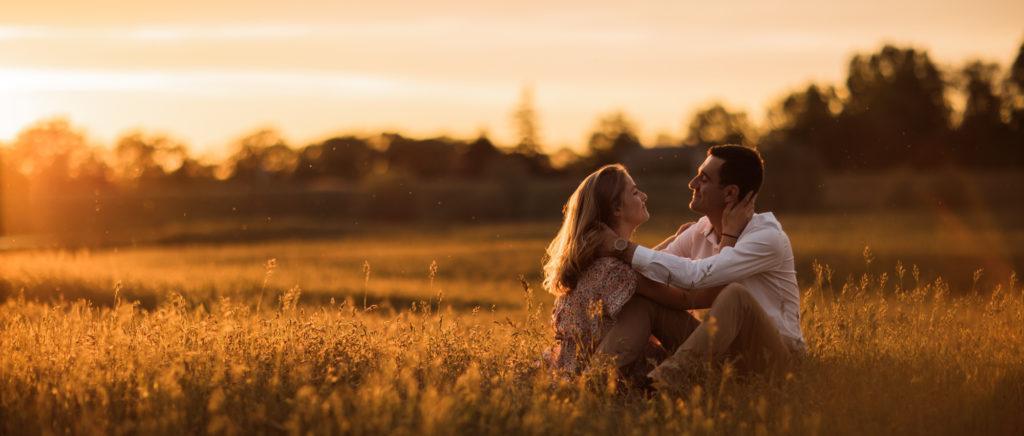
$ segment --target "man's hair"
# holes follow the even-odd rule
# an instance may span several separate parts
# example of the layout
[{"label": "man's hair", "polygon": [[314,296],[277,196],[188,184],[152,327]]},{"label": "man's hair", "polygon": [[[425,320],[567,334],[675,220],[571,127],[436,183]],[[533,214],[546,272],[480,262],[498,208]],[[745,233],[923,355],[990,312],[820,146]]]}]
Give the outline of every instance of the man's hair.
[{"label": "man's hair", "polygon": [[721,186],[737,185],[739,189],[738,199],[742,199],[748,192],[758,193],[763,180],[764,163],[760,153],[755,149],[738,145],[717,145],[708,149],[707,154],[719,158],[724,161],[721,167],[719,177]]}]

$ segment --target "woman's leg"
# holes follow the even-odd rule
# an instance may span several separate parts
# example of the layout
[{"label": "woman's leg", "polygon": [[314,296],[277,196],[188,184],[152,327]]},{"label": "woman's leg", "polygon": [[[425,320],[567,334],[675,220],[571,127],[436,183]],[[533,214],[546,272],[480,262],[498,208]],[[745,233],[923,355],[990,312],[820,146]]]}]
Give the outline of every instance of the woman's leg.
[{"label": "woman's leg", "polygon": [[669,309],[641,296],[637,295],[631,298],[623,307],[615,318],[615,323],[604,336],[598,348],[598,352],[612,356],[619,369],[633,364],[642,356],[652,333],[670,354],[684,342],[700,323],[689,312]]}]

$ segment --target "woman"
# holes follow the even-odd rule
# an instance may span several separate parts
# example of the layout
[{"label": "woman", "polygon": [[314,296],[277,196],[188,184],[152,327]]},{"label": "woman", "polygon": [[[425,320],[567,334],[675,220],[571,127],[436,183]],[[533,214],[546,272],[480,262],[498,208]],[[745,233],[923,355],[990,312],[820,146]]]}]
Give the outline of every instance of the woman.
[{"label": "woman", "polygon": [[[622,165],[615,164],[602,167],[585,178],[570,197],[563,209],[563,221],[560,229],[546,250],[543,287],[556,296],[552,317],[555,334],[555,345],[545,353],[546,359],[554,368],[567,375],[578,374],[584,369],[623,306],[637,293],[663,303],[683,300],[676,295],[653,295],[652,293],[682,293],[682,291],[665,287],[638,289],[639,277],[630,266],[615,258],[595,256],[599,243],[598,232],[603,225],[609,227],[625,239],[630,239],[637,228],[649,219],[646,203],[647,195],[639,190],[633,179]],[[665,353],[653,341],[645,354],[651,356]],[[736,219],[742,214],[736,213],[726,219]],[[689,226],[683,225],[677,235]]]}]

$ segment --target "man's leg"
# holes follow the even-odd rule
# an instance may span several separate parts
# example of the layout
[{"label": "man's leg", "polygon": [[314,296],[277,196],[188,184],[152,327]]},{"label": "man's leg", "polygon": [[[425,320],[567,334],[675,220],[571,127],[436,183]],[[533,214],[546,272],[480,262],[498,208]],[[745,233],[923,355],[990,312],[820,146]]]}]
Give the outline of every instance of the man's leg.
[{"label": "man's leg", "polygon": [[[714,301],[706,319],[666,362],[652,372],[651,377],[657,379],[664,378],[664,374],[669,368],[680,369],[687,366],[697,365],[710,361],[720,362],[726,358],[736,358],[740,370],[761,373],[779,373],[789,366],[790,354],[774,324],[746,288],[736,283],[727,286]],[[669,380],[657,380],[665,383]]]},{"label": "man's leg", "polygon": [[648,344],[649,337],[653,334],[670,354],[675,351],[698,326],[700,322],[686,311],[669,309],[642,296],[636,295],[626,303],[617,316],[615,323],[602,340],[597,351],[611,356],[619,368],[627,367],[635,363],[642,355]]}]

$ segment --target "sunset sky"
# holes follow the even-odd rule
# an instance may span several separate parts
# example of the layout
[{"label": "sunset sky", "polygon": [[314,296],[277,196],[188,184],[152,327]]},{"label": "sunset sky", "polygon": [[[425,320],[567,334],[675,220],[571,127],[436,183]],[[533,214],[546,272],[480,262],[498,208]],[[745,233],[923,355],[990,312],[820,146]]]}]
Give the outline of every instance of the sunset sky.
[{"label": "sunset sky", "polygon": [[110,0],[3,2],[0,15],[0,141],[9,141],[29,122],[57,115],[67,116],[96,142],[109,143],[129,129],[163,132],[186,142],[200,153],[220,153],[228,142],[256,128],[272,125],[296,146],[340,132],[374,132],[389,128],[415,135],[447,134],[464,138],[485,130],[501,145],[512,141],[510,114],[524,85],[533,86],[543,142],[549,149],[581,146],[598,116],[620,108],[636,120],[644,139],[663,133],[680,136],[690,115],[699,106],[718,99],[759,119],[769,103],[811,81],[837,83],[844,79],[847,60],[853,53],[874,51],[887,41],[927,49],[941,65],[956,66],[973,57],[1008,65],[1024,37],[1024,1],[863,1],[842,5],[816,1],[689,2],[517,1],[337,1],[179,0],[174,2]]}]

